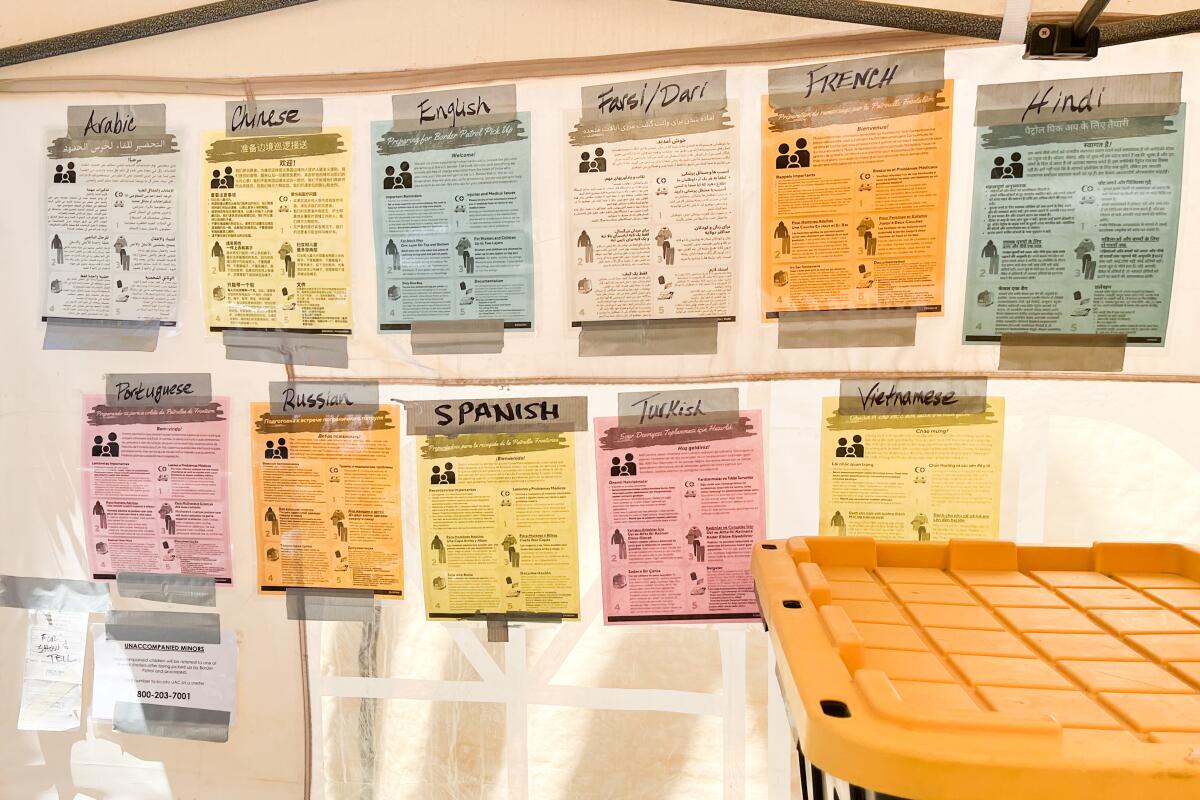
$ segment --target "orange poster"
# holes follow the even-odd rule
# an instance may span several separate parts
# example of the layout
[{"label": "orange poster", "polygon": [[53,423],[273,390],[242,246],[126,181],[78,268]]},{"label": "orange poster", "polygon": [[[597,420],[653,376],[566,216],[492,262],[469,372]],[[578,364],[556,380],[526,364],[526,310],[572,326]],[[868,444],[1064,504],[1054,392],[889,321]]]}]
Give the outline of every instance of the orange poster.
[{"label": "orange poster", "polygon": [[941,313],[943,304],[945,236],[950,166],[952,84],[943,78],[943,52],[932,51],[769,70],[769,92],[763,107],[762,290],[765,317],[778,317],[781,312],[880,309]]}]

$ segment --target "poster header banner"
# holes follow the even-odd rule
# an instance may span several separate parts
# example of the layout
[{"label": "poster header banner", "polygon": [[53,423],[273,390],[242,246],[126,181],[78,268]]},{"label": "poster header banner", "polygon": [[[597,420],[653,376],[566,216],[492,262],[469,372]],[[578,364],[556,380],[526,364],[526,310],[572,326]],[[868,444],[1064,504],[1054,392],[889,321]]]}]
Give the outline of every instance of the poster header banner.
[{"label": "poster header banner", "polygon": [[841,380],[838,414],[875,416],[888,415],[981,414],[987,411],[987,378],[965,378],[961,379],[907,379],[903,380],[869,379],[845,379]]},{"label": "poster header banner", "polygon": [[514,120],[517,113],[515,84],[399,94],[392,96],[394,131],[407,131],[445,129],[501,123]]},{"label": "poster header banner", "polygon": [[618,396],[618,426],[623,427],[673,427],[681,425],[697,425],[709,423],[726,423],[736,421],[739,416],[739,397],[737,388],[718,388],[712,389],[656,391],[644,392],[621,392]]}]

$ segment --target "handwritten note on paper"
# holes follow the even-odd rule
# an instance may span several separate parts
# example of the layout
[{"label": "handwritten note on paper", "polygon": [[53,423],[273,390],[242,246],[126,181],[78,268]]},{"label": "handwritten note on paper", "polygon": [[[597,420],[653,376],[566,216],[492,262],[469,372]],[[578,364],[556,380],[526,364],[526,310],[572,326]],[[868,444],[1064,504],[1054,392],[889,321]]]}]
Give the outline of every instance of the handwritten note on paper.
[{"label": "handwritten note on paper", "polygon": [[26,731],[59,731],[77,729],[80,723],[81,695],[86,628],[88,619],[87,613],[31,610],[18,729]]}]

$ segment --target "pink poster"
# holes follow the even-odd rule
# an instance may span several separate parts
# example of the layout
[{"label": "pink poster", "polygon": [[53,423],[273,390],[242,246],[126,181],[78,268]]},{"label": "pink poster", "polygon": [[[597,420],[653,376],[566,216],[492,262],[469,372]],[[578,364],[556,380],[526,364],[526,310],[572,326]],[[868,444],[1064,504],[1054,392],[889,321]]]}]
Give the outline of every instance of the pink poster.
[{"label": "pink poster", "polygon": [[609,624],[680,622],[746,621],[760,618],[750,571],[751,549],[766,534],[764,462],[760,411],[743,411],[727,422],[618,428],[618,417],[595,420],[598,495],[605,622]]},{"label": "pink poster", "polygon": [[211,576],[219,583],[232,583],[228,512],[228,399],[220,398],[194,406],[125,407],[107,404],[105,396],[85,396],[82,441],[82,491],[89,560],[93,579],[114,579],[120,571]]}]

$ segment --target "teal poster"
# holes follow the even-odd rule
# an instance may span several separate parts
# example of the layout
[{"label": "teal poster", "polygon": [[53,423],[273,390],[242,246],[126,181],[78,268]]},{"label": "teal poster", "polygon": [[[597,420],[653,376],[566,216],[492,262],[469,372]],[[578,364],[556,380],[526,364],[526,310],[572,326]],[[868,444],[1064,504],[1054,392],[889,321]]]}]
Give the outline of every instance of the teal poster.
[{"label": "teal poster", "polygon": [[397,95],[393,97],[393,120],[372,123],[372,175],[379,324],[380,331],[403,331],[422,321],[501,320],[510,329],[532,329],[534,314],[533,264],[529,114],[516,112],[514,85]]},{"label": "teal poster", "polygon": [[1004,333],[1125,334],[1128,344],[1162,346],[1165,341],[1177,239],[1184,146],[1184,105],[1179,102],[1180,73],[1165,73],[984,86],[979,88],[974,192],[964,315],[965,343],[998,343]]}]

